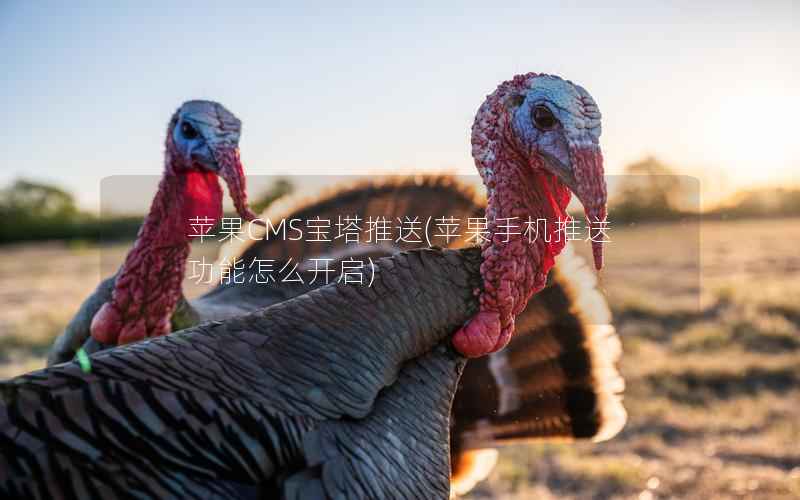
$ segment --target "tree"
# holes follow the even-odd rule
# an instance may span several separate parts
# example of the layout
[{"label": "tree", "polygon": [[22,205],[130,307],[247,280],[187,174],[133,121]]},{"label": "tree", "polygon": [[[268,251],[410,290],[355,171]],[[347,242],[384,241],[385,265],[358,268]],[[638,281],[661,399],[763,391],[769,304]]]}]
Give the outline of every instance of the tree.
[{"label": "tree", "polygon": [[279,199],[293,192],[294,191],[294,187],[288,179],[282,178],[278,178],[271,185],[268,190],[251,203],[252,210],[256,213],[261,213],[273,203]]},{"label": "tree", "polygon": [[0,242],[49,238],[63,238],[73,233],[75,225],[83,216],[77,207],[73,195],[55,186],[24,180],[17,180],[10,186],[0,191]]},{"label": "tree", "polygon": [[45,219],[49,220],[68,221],[73,220],[79,213],[72,195],[66,191],[51,185],[38,183],[21,179],[16,181],[9,187],[2,190],[2,197],[0,197],[0,212],[5,217],[12,217],[33,220],[40,220]]},{"label": "tree", "polygon": [[670,219],[681,215],[682,200],[686,198],[685,186],[680,177],[676,175],[670,168],[653,157],[648,157],[626,167],[624,176],[620,179],[618,188],[611,202],[611,217],[618,220],[635,221],[651,219]]}]

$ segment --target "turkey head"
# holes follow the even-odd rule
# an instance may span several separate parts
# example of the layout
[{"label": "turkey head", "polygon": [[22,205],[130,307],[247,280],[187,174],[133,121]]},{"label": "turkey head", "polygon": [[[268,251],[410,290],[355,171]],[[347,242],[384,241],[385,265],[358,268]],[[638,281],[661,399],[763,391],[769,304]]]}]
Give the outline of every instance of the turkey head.
[{"label": "turkey head", "polygon": [[555,258],[563,248],[567,239],[565,228],[570,222],[566,209],[573,192],[584,206],[592,240],[595,265],[600,270],[603,259],[600,233],[604,230],[607,198],[599,139],[601,130],[599,109],[588,92],[579,86],[555,76],[529,73],[503,83],[485,101],[478,111],[472,130],[472,155],[489,193],[486,214],[489,236],[482,244],[482,268],[483,288],[480,292],[480,311],[457,332],[453,340],[455,348],[467,357],[477,357],[499,350],[508,342],[514,330],[514,319],[525,307],[529,298],[543,287]]},{"label": "turkey head", "polygon": [[123,344],[170,332],[170,318],[181,295],[181,285],[192,238],[207,233],[222,216],[222,193],[218,177],[225,179],[237,211],[242,218],[252,220],[256,216],[248,209],[244,174],[238,147],[241,130],[241,121],[220,104],[212,101],[193,100],[185,103],[172,116],[167,129],[164,173],[150,210],[131,249],[117,275],[111,299],[100,308],[91,323],[91,336],[102,344]]}]

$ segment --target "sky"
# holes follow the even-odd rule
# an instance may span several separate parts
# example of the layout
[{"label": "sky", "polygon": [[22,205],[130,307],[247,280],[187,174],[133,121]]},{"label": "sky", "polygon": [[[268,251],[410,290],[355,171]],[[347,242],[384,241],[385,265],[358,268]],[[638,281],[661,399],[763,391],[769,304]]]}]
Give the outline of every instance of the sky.
[{"label": "sky", "polygon": [[387,7],[374,2],[335,8],[325,3],[272,3],[206,2],[132,3],[128,4],[1,1],[0,9],[0,111],[0,186],[20,177],[56,183],[74,192],[85,209],[96,209],[104,176],[161,173],[165,126],[171,114],[185,99],[217,99],[243,120],[242,155],[248,174],[395,173],[439,171],[472,174],[468,131],[480,102],[503,80],[528,71],[557,74],[583,85],[595,98],[603,114],[602,144],[608,174],[621,173],[626,164],[652,154],[683,173],[699,178],[705,200],[715,200],[741,188],[792,184],[800,163],[800,3],[791,1],[617,2],[589,8],[576,2],[526,2],[515,4],[448,2]]}]

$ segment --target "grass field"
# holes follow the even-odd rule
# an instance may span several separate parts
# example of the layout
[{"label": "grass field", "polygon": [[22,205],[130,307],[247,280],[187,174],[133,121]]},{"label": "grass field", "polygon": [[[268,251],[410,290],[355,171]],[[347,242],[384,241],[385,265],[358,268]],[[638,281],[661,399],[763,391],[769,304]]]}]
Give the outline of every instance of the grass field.
[{"label": "grass field", "polygon": [[[659,498],[800,498],[800,250],[800,219],[670,224],[614,228],[607,251],[607,267],[601,281],[610,302],[625,351],[621,367],[627,383],[625,400],[630,420],[620,435],[605,444],[546,444],[503,448],[497,469],[472,493],[471,498],[637,498],[643,500]],[[107,270],[122,258],[127,247],[84,248],[53,244],[5,247],[0,257],[0,376],[7,377],[43,366],[43,357],[54,336],[99,281],[101,253]],[[213,255],[214,248],[201,248],[196,254]]]}]

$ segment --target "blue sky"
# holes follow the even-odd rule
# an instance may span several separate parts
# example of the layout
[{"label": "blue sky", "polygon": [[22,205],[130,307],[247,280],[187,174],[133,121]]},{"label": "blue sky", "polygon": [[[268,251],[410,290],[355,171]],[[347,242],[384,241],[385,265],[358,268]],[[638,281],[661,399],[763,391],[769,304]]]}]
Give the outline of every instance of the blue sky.
[{"label": "blue sky", "polygon": [[574,2],[530,2],[504,6],[455,2],[429,6],[382,7],[371,2],[337,9],[322,3],[254,5],[198,1],[146,6],[7,1],[0,4],[0,103],[5,124],[0,131],[0,185],[20,176],[56,182],[74,191],[86,208],[96,207],[102,177],[120,174],[160,174],[165,123],[176,107],[189,98],[209,98],[222,102],[244,121],[242,153],[249,174],[437,171],[473,173],[468,131],[480,101],[502,80],[526,71],[555,73],[584,85],[594,96],[604,115],[602,143],[609,173],[619,172],[626,163],[652,153],[700,178],[705,192],[712,197],[742,186],[785,183],[800,166],[797,118],[800,112],[800,9],[795,2],[671,2],[620,2],[590,9]]}]

